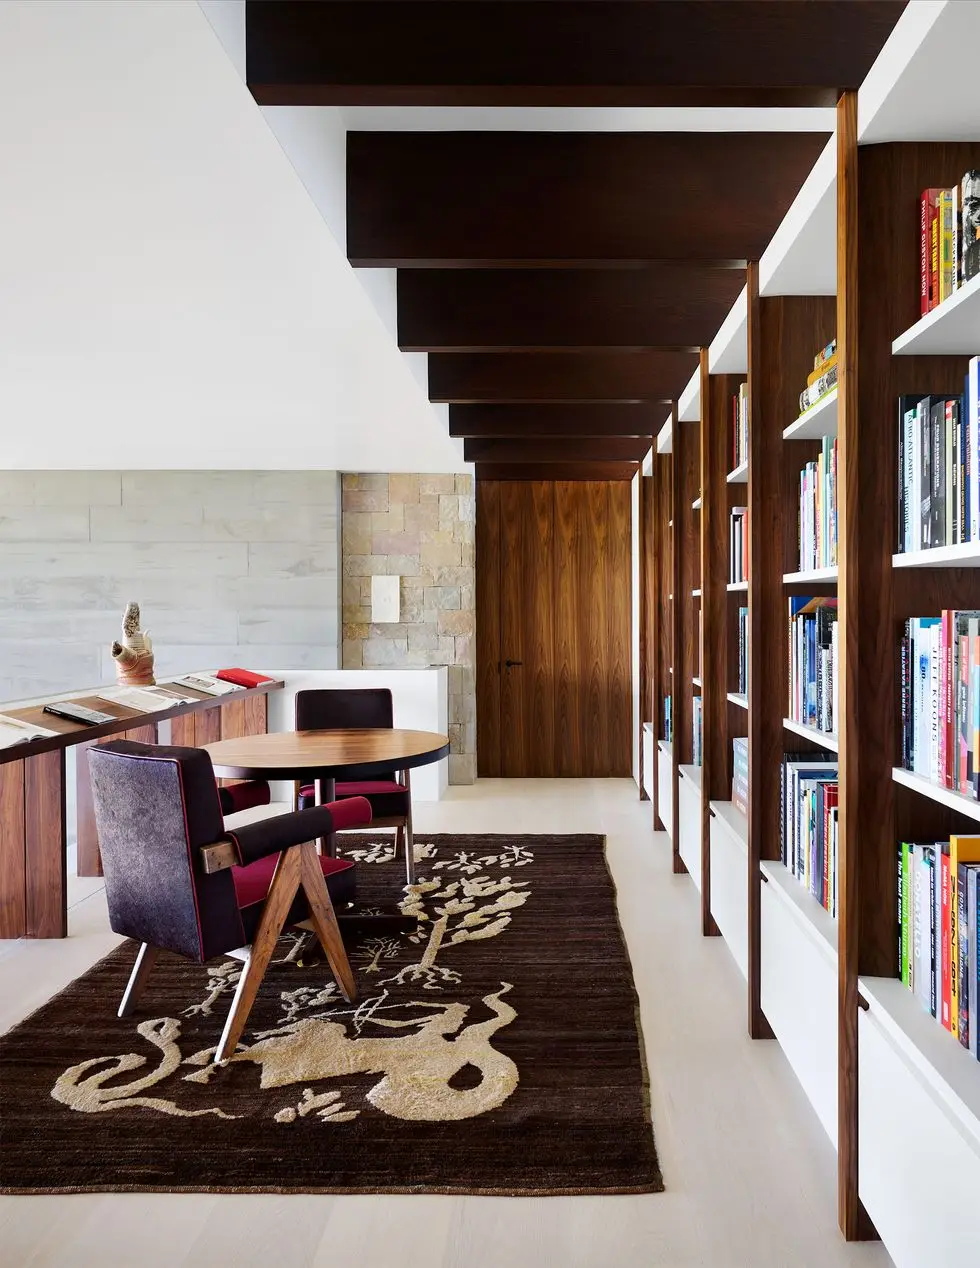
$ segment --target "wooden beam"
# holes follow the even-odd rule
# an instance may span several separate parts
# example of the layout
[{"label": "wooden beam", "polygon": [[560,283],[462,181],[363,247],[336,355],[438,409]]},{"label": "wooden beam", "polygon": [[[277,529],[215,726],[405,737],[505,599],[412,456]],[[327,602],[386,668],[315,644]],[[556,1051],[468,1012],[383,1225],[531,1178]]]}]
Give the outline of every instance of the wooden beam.
[{"label": "wooden beam", "polygon": [[596,481],[615,480],[631,480],[638,470],[638,463],[627,461],[603,461],[583,462],[550,462],[532,463],[482,462],[475,464],[476,481],[505,480],[563,481],[576,480]]},{"label": "wooden beam", "polygon": [[711,341],[745,283],[743,271],[670,263],[635,269],[398,270],[398,345],[405,351],[486,352],[521,348],[530,351],[670,348],[693,352]]},{"label": "wooden beam", "polygon": [[[904,6],[900,3],[826,1],[817,6],[786,2],[743,0],[739,4],[682,0],[653,3],[499,2],[338,2],[314,4],[306,0],[248,0],[246,7],[247,82],[257,102],[274,105],[621,105],[832,106],[840,89],[859,85]],[[696,48],[696,58],[677,55]]]},{"label": "wooden beam", "polygon": [[826,133],[666,133],[349,132],[347,139],[347,253],[353,265],[369,267],[580,267],[668,260],[713,264],[738,263],[761,255],[827,141]]},{"label": "wooden beam", "polygon": [[449,435],[458,438],[496,438],[524,439],[563,436],[595,437],[608,436],[651,436],[654,431],[654,420],[659,421],[659,409],[646,404],[490,405],[454,405],[449,406]]},{"label": "wooden beam", "polygon": [[464,439],[464,458],[466,462],[528,463],[628,461],[641,461],[650,447],[650,438],[622,437],[599,437],[595,438],[556,438],[540,440],[478,439]]},{"label": "wooden beam", "polygon": [[680,394],[697,365],[697,355],[668,351],[628,352],[610,351],[601,353],[541,353],[430,354],[428,360],[429,396],[432,401],[465,404],[490,403],[506,404],[591,402],[596,403],[641,403],[653,401],[669,401]]}]

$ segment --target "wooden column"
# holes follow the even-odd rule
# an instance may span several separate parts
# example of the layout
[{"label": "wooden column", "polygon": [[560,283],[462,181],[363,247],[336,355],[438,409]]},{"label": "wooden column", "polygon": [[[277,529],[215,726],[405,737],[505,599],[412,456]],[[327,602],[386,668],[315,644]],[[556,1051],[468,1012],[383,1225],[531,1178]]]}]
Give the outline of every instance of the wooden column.
[{"label": "wooden column", "polygon": [[672,732],[672,837],[673,872],[686,874],[687,868],[680,855],[679,810],[680,765],[690,763],[692,738],[690,700],[694,662],[693,651],[689,641],[693,542],[689,493],[697,461],[695,429],[689,424],[681,424],[677,418],[677,401],[672,403],[672,439],[673,455],[671,467],[672,501],[672,602],[671,609],[672,653],[670,681]]}]

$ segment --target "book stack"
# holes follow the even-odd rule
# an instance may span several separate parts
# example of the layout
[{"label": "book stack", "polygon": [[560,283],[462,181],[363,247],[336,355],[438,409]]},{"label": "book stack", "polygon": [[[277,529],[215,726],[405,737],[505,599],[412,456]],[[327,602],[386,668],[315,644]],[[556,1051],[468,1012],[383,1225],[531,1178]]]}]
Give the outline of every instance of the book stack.
[{"label": "book stack", "polygon": [[672,739],[671,695],[666,695],[664,699],[664,726],[663,741],[670,743]]},{"label": "book stack", "polygon": [[945,610],[940,617],[912,618],[906,621],[901,648],[900,675],[903,766],[907,769],[946,788],[980,799],[980,611]]},{"label": "book stack", "polygon": [[733,766],[732,799],[733,806],[746,816],[748,812],[749,784],[749,770],[748,737],[737,737],[732,739],[733,751]]},{"label": "book stack", "polygon": [[978,1020],[978,989],[980,985],[980,964],[978,960],[978,910],[980,906],[980,836],[952,836],[947,840],[930,843],[902,842],[898,848],[898,945],[901,980],[919,999],[926,1010],[969,1051],[980,1060],[980,1024]]},{"label": "book stack", "polygon": [[749,611],[747,607],[739,607],[738,615],[738,694],[748,695],[748,656],[749,648],[748,644],[749,634],[748,629]]},{"label": "book stack", "polygon": [[692,739],[693,755],[692,760],[694,765],[700,767],[702,763],[703,741],[702,712],[702,702],[700,694],[694,694],[693,699],[692,724]]},{"label": "book stack", "polygon": [[839,794],[837,758],[830,753],[784,755],[781,770],[781,861],[833,917],[837,915],[838,802]]},{"label": "book stack", "polygon": [[969,363],[962,396],[908,395],[899,396],[898,487],[898,548],[901,553],[954,545],[980,540],[980,357],[973,357]]},{"label": "book stack", "polygon": [[799,402],[800,413],[803,414],[836,388],[838,380],[837,357],[837,344],[835,339],[816,354],[812,370],[808,376],[806,386],[800,395]]},{"label": "book stack", "polygon": [[838,527],[837,504],[838,450],[837,438],[825,437],[821,438],[821,455],[814,461],[808,462],[801,473],[799,495],[799,528],[800,570],[804,571],[836,566],[838,561]]},{"label": "book stack", "polygon": [[951,189],[931,188],[923,190],[920,202],[920,311],[923,316],[931,311],[980,273],[980,171],[972,170],[965,173],[958,185]]},{"label": "book stack", "polygon": [[732,435],[733,439],[732,454],[732,470],[736,469],[748,461],[748,393],[747,382],[739,385],[738,394],[732,397]]},{"label": "book stack", "polygon": [[791,596],[789,600],[789,719],[827,733],[836,733],[839,648],[836,598]]},{"label": "book stack", "polygon": [[730,512],[730,570],[729,583],[747,582],[749,575],[748,514],[748,507],[733,507]]}]

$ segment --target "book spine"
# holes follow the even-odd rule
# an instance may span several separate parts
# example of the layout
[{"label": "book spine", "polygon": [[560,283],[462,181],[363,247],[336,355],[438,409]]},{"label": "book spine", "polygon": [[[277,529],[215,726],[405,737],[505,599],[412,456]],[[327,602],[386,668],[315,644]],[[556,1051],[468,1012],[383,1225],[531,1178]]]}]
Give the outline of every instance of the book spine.
[{"label": "book spine", "polygon": [[955,877],[951,878],[954,889],[956,908],[957,950],[953,988],[955,1002],[957,1027],[955,1033],[962,1046],[969,1049],[972,1035],[969,1023],[969,983],[970,939],[968,919],[968,867],[959,863]]},{"label": "book spine", "polygon": [[950,895],[950,859],[949,848],[947,844],[943,848],[937,847],[937,861],[940,866],[939,884],[940,888],[940,922],[938,930],[941,990],[940,1011],[942,1025],[948,1030],[953,1031],[951,1016],[951,918]]},{"label": "book spine", "polygon": [[929,250],[930,210],[930,201],[928,191],[923,191],[920,201],[920,315],[925,315],[931,310],[931,272]]}]

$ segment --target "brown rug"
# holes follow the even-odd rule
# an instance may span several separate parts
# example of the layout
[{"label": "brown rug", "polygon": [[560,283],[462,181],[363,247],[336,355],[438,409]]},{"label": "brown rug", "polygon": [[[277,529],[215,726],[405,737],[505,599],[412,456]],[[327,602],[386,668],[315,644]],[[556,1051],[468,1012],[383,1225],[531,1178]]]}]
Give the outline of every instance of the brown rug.
[{"label": "brown rug", "polygon": [[[122,1022],[114,1015],[137,949],[130,943],[111,954],[0,1041],[0,1188],[9,1193],[120,1191],[432,1192],[528,1195],[662,1191],[663,1185],[653,1141],[634,987],[600,836],[434,836],[417,838],[419,884],[402,908],[422,918],[413,933],[354,931],[346,935],[361,994],[355,1006],[344,1004],[319,958],[304,959],[297,936],[283,938],[233,1062],[218,1070],[209,1064],[241,965],[231,959],[201,967],[173,956],[160,957],[135,1016]],[[358,859],[359,906],[402,898],[403,864],[392,862],[388,840],[347,837],[341,848]]]}]

